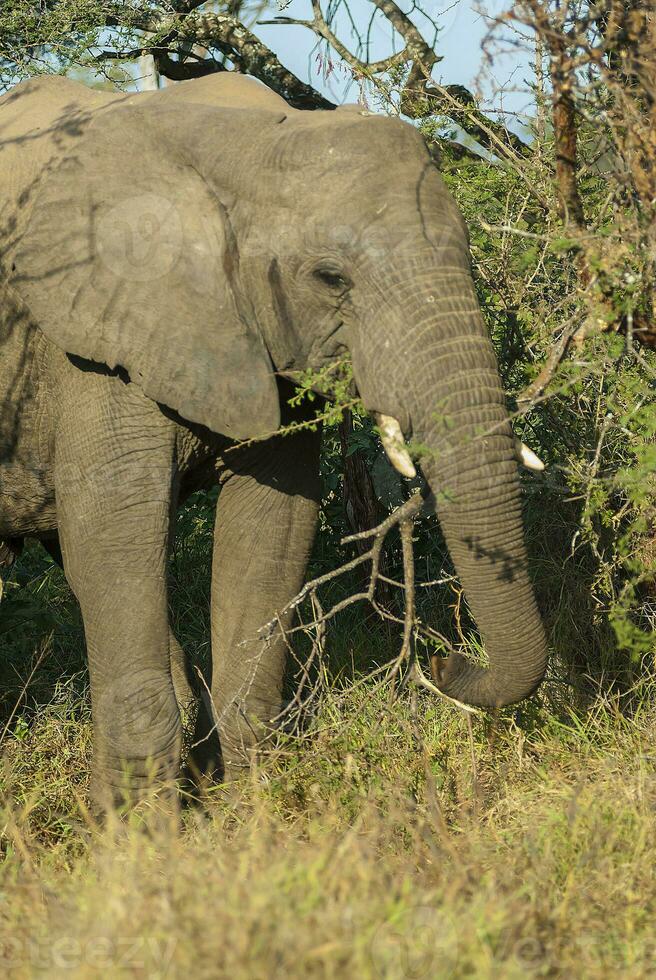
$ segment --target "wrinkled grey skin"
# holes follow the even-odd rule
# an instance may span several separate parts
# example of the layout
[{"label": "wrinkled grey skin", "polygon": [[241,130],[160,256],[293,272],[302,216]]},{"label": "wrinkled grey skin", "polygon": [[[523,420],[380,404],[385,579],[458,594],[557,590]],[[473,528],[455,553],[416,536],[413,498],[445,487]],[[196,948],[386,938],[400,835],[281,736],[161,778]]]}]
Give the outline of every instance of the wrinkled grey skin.
[{"label": "wrinkled grey skin", "polygon": [[[451,697],[480,706],[500,706],[533,692],[545,672],[545,638],[527,574],[516,460],[495,359],[474,295],[464,224],[419,136],[410,126],[348,107],[332,112],[295,112],[264,87],[234,75],[217,75],[153,93],[126,96],[95,92],[58,77],[27,82],[0,99],[0,213],[2,217],[0,307],[0,558],[9,561],[23,536],[38,536],[54,550],[59,539],[67,578],[81,604],[88,648],[95,736],[93,791],[99,802],[117,795],[126,771],[137,795],[149,779],[176,776],[180,750],[179,700],[186,696],[181,652],[168,627],[166,567],[173,510],[188,491],[210,476],[221,480],[212,571],[212,673],[209,683],[224,759],[215,760],[212,737],[202,741],[195,762],[230,774],[243,767],[257,738],[279,711],[285,645],[274,641],[267,650],[252,637],[301,587],[315,530],[319,495],[317,435],[309,432],[285,439],[265,438],[289,417],[284,379],[351,352],[358,389],[368,409],[398,418],[406,435],[431,450],[422,463],[455,565],[489,652],[490,669],[482,669],[455,655],[446,663],[440,685]],[[234,450],[235,440],[261,440]]]}]

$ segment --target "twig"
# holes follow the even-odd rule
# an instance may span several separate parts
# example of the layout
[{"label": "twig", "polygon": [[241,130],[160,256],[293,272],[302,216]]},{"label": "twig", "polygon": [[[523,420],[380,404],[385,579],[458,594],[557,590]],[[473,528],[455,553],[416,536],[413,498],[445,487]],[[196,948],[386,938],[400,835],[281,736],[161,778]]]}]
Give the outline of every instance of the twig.
[{"label": "twig", "polygon": [[576,320],[564,329],[535,380],[520,393],[517,398],[518,405],[524,410],[537,400],[543,393],[553,377],[559,365],[565,356],[572,341],[580,328],[580,322]]}]

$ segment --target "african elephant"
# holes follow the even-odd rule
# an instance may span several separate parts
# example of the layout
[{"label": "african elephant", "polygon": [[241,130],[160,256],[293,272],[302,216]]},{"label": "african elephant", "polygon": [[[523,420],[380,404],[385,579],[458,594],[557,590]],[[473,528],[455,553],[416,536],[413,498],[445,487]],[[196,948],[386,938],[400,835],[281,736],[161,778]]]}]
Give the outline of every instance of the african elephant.
[{"label": "african elephant", "polygon": [[400,433],[424,447],[422,466],[457,571],[487,648],[489,669],[453,653],[439,680],[444,693],[475,706],[502,706],[532,694],[546,671],[546,639],[527,572],[515,447],[493,350],[475,297],[465,224],[413,126],[350,106],[331,111],[296,111],[260,84],[233,74],[217,74],[152,93],[105,93],[56,76],[25,82],[0,99],[0,340],[0,535],[10,556],[26,535],[60,547],[67,578],[81,605],[88,652],[95,740],[92,787],[98,802],[116,797],[126,776],[135,795],[151,780],[177,776],[182,728],[175,690],[180,684],[179,649],[169,630],[166,571],[174,508],[208,474],[220,482],[212,570],[212,670],[209,682],[223,758],[201,760],[228,775],[246,764],[259,722],[265,727],[279,710],[286,647],[278,637],[265,651],[252,638],[301,588],[314,535],[319,501],[318,435],[306,429],[285,438],[274,436],[281,423],[300,417],[288,404],[292,381],[301,371],[322,369],[350,353],[356,386],[367,410],[379,415],[388,454],[403,473],[414,471]]}]

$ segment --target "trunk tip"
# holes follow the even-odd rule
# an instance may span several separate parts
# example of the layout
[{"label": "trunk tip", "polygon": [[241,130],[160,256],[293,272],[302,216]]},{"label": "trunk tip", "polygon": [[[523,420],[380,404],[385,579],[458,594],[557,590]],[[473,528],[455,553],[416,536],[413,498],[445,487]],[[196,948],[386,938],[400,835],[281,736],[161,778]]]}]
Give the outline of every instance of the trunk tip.
[{"label": "trunk tip", "polygon": [[511,683],[491,667],[483,667],[474,663],[457,651],[453,651],[449,656],[433,667],[432,672],[438,689],[448,697],[466,704],[486,709],[502,708],[528,698],[536,691],[543,679],[546,668],[546,656],[537,675],[524,678],[515,674]]}]

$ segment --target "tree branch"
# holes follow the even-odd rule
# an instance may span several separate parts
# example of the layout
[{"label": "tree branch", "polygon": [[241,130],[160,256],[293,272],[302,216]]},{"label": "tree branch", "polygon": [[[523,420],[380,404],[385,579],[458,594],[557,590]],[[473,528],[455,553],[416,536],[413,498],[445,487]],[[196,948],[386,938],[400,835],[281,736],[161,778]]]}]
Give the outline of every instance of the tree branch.
[{"label": "tree branch", "polygon": [[406,47],[400,52],[377,62],[367,62],[363,61],[353,54],[333,32],[323,16],[319,0],[312,0],[313,20],[302,20],[280,15],[270,20],[257,21],[262,25],[280,24],[306,27],[330,44],[337,54],[358,74],[369,76],[384,73],[392,68],[409,60],[410,54]]},{"label": "tree branch", "polygon": [[216,47],[229,58],[237,61],[241,70],[256,77],[276,91],[293,107],[301,109],[331,109],[336,107],[312,87],[303,82],[287,69],[282,64],[273,52],[247,28],[235,18],[225,14],[206,13],[200,14],[192,13],[181,21],[177,29],[178,37],[191,38],[210,47]]},{"label": "tree branch", "polygon": [[516,162],[518,158],[527,158],[532,152],[531,147],[504,126],[486,116],[477,106],[474,97],[468,89],[461,85],[453,85],[443,86],[431,81],[430,89],[435,91],[431,103],[431,111],[444,114],[450,118],[481,145],[502,158]]},{"label": "tree branch", "polygon": [[[311,86],[303,82],[283,65],[272,51],[235,17],[228,14],[199,12],[195,9],[201,5],[199,0],[181,0],[176,6],[176,14],[158,14],[154,11],[131,20],[131,26],[151,36],[149,43],[145,43],[138,51],[147,50],[155,56],[160,74],[177,81],[189,79],[224,70],[218,61],[209,59],[189,61],[184,50],[175,43],[192,40],[219,51],[231,61],[239,72],[252,75],[280,94],[291,106],[301,109],[334,109],[334,105]],[[123,27],[120,18],[109,16],[105,22],[107,27]],[[181,60],[173,61],[171,54],[177,54]]]},{"label": "tree branch", "polygon": [[434,65],[443,60],[442,56],[438,56],[432,47],[427,43],[419,30],[405,13],[400,8],[394,0],[371,0],[406,42],[406,50],[410,59],[419,70],[425,79],[429,78]]},{"label": "tree branch", "polygon": [[399,65],[410,63],[410,70],[401,95],[401,110],[412,118],[426,115],[424,99],[426,95],[425,86],[434,66],[442,59],[425,40],[419,30],[393,0],[371,0],[375,7],[380,10],[405,42],[403,50],[377,62],[368,62],[354,55],[334,33],[323,15],[320,0],[312,0],[313,20],[303,20],[282,16],[258,22],[262,24],[286,24],[306,27],[326,41],[352,70],[359,75],[370,78],[382,74]]},{"label": "tree branch", "polygon": [[154,58],[157,69],[160,74],[174,81],[180,81],[203,77],[211,73],[223,72],[227,70],[224,65],[212,58],[180,61],[173,60],[169,54],[176,53],[165,49],[151,48],[150,52]]}]

